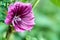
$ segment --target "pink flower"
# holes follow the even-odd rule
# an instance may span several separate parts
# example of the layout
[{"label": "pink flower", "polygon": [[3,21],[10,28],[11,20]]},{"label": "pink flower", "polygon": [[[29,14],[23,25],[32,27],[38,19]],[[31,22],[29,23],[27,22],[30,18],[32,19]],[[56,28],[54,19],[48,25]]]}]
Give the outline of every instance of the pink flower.
[{"label": "pink flower", "polygon": [[8,8],[8,12],[7,16],[5,20],[5,22],[7,25],[12,24],[17,32],[24,32],[26,30],[30,31],[33,27],[35,23],[34,22],[34,15],[32,9],[32,5],[29,3],[16,2],[15,3],[10,5]]}]

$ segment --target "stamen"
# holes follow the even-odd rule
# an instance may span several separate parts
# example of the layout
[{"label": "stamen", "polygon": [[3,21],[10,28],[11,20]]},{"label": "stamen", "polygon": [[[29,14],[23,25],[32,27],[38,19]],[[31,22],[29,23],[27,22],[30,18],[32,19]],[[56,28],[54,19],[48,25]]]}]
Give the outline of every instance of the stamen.
[{"label": "stamen", "polygon": [[19,16],[15,16],[14,19],[14,21],[21,21],[21,18]]}]

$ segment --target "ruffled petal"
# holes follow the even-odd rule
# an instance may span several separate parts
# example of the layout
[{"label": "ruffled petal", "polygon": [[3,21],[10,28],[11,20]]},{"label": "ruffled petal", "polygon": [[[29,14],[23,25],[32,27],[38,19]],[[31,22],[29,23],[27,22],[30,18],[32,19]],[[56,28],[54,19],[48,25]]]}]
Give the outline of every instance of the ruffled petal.
[{"label": "ruffled petal", "polygon": [[17,11],[17,15],[23,16],[31,12],[32,8],[32,5],[29,3],[25,3],[19,2],[15,2],[14,5]]},{"label": "ruffled petal", "polygon": [[13,10],[14,10],[13,4],[11,4],[8,9],[8,13],[6,18],[5,21],[6,24],[11,24],[12,22],[12,20],[14,16]]},{"label": "ruffled petal", "polygon": [[26,15],[30,13],[32,9],[32,5],[28,3],[28,4],[25,5],[25,9],[23,11],[21,15],[21,17]]},{"label": "ruffled petal", "polygon": [[24,30],[20,28],[19,29],[17,25],[14,26],[14,27],[17,33],[18,32],[24,32],[26,30]]},{"label": "ruffled petal", "polygon": [[35,21],[34,15],[31,11],[30,13],[24,16],[22,16],[22,22],[28,25],[34,25],[35,24],[34,19]]},{"label": "ruffled petal", "polygon": [[34,25],[27,25],[23,23],[22,22],[20,26],[22,26],[20,27],[26,30],[31,31],[31,29],[32,29]]},{"label": "ruffled petal", "polygon": [[13,19],[12,23],[14,27],[17,32],[24,32],[26,30],[22,28],[21,28],[19,24],[17,22],[16,24],[14,20]]}]

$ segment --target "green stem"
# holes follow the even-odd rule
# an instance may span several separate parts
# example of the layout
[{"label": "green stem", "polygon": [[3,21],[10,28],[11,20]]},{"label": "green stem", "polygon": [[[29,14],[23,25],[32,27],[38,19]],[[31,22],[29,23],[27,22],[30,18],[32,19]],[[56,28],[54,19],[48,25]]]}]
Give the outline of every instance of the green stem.
[{"label": "green stem", "polygon": [[5,3],[6,7],[6,11],[7,9],[7,2]]},{"label": "green stem", "polygon": [[33,5],[32,7],[35,8],[35,7],[39,2],[41,0],[36,0]]},{"label": "green stem", "polygon": [[13,4],[15,1],[17,0],[13,0]]},{"label": "green stem", "polygon": [[9,38],[12,32],[12,27],[10,25],[8,31],[7,29],[6,39],[9,40]]}]

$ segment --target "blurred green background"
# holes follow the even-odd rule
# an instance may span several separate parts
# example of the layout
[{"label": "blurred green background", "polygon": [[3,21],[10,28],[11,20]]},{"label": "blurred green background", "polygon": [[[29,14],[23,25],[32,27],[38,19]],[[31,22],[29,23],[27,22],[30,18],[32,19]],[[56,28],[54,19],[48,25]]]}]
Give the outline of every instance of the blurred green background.
[{"label": "blurred green background", "polygon": [[[39,2],[33,9],[35,17],[35,25],[33,29],[32,28],[31,32],[25,31],[27,32],[21,33],[19,33],[15,32],[11,33],[11,35],[9,39],[10,40],[60,40],[60,0],[40,0]],[[4,21],[6,17],[8,6],[10,3],[14,3],[15,1],[19,1],[32,3],[33,6],[36,1],[34,0],[0,0],[0,40],[6,40],[5,36],[6,38],[6,33],[8,29],[8,25],[5,24]]]}]

